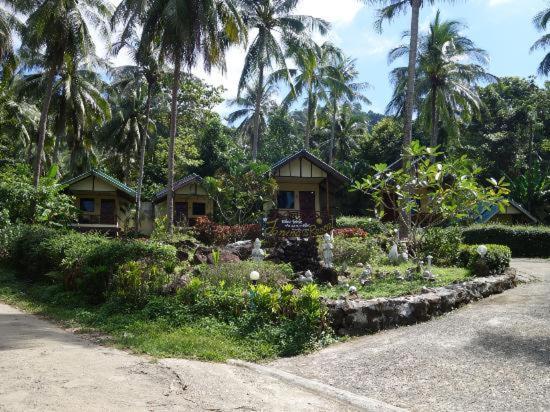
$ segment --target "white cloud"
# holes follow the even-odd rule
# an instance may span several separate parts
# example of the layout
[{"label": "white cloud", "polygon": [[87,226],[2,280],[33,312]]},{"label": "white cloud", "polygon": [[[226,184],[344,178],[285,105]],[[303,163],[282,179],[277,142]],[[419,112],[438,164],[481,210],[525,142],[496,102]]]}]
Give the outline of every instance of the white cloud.
[{"label": "white cloud", "polygon": [[351,23],[361,8],[363,7],[358,0],[341,0],[337,1],[331,0],[301,0],[297,7],[296,14],[303,14],[318,17],[326,20],[335,25],[339,25]]}]

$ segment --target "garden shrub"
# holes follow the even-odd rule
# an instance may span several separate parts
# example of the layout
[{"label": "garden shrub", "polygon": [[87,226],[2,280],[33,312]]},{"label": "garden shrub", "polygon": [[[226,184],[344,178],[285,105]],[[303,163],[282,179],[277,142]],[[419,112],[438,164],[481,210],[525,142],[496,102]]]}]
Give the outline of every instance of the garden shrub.
[{"label": "garden shrub", "polygon": [[334,258],[334,263],[338,265],[345,264],[354,264],[359,262],[372,264],[380,261],[384,255],[382,250],[376,240],[372,237],[361,238],[355,237],[351,238],[339,237],[335,237],[333,244],[334,246],[333,252]]},{"label": "garden shrub", "polygon": [[471,270],[474,276],[492,276],[501,274],[510,266],[511,254],[510,248],[506,246],[495,244],[488,244],[486,246],[488,251],[485,257],[483,258],[478,254],[477,249],[479,245],[462,245],[459,250],[458,261],[459,266],[465,267]]},{"label": "garden shrub", "polygon": [[142,260],[137,261],[129,261],[119,266],[113,277],[109,290],[109,297],[134,306],[140,306],[146,303],[150,296],[161,293],[162,287],[170,281],[170,277],[162,267],[150,261]]},{"label": "garden shrub", "polygon": [[256,269],[260,274],[260,283],[275,287],[286,284],[293,275],[292,265],[286,263],[278,264],[267,261],[254,262],[256,261],[241,261],[235,262],[221,263],[217,265],[204,265],[200,266],[198,275],[200,279],[210,283],[216,285],[222,282],[229,286],[237,285],[243,287],[247,286],[250,281],[249,276],[250,272]]},{"label": "garden shrub", "polygon": [[496,225],[475,225],[463,229],[464,242],[467,244],[483,244],[488,243],[505,245],[510,248],[514,257],[540,257],[545,258],[550,257],[550,226],[518,226]]},{"label": "garden shrub", "polygon": [[259,224],[226,225],[221,225],[213,222],[207,217],[198,217],[194,228],[197,239],[205,243],[210,244],[223,245],[241,240],[251,240],[261,237],[261,228]]},{"label": "garden shrub", "polygon": [[338,237],[349,238],[353,237],[366,238],[368,235],[368,231],[367,233],[364,229],[358,228],[338,228],[333,230],[333,235]]},{"label": "garden shrub", "polygon": [[459,252],[459,248],[462,243],[462,233],[460,227],[450,227],[446,228],[434,227],[426,230],[420,246],[419,254],[424,257],[430,255],[434,257],[433,263],[440,266],[452,266],[456,264]]},{"label": "garden shrub", "polygon": [[336,228],[359,228],[364,230],[370,234],[375,235],[379,234],[384,233],[392,229],[391,224],[386,223],[382,222],[378,219],[370,217],[358,216],[341,216],[336,219]]},{"label": "garden shrub", "polygon": [[35,280],[52,280],[46,274],[54,271],[60,273],[66,288],[78,291],[85,295],[93,302],[102,301],[105,297],[114,275],[121,266],[128,262],[138,260],[145,260],[171,273],[176,264],[176,251],[174,247],[159,243],[143,241],[111,239],[99,234],[59,230],[40,226],[25,226],[11,242],[9,253],[9,260],[21,276]]}]

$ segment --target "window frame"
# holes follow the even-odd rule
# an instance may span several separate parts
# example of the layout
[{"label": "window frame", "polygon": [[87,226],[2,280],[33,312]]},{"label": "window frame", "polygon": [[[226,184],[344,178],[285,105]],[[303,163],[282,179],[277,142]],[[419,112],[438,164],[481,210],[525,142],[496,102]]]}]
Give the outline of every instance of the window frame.
[{"label": "window frame", "polygon": [[[87,213],[92,214],[96,212],[96,208],[95,206],[96,200],[93,198],[79,198],[79,209],[81,213]],[[92,210],[88,210],[83,208],[83,202],[91,202],[92,206]]]},{"label": "window frame", "polygon": [[[202,202],[198,201],[199,202],[192,202],[192,216],[206,216],[206,202]],[[195,206],[196,205],[201,205],[203,209],[203,213],[196,213]]]},{"label": "window frame", "polygon": [[[277,208],[280,209],[291,210],[295,210],[296,208],[296,192],[292,190],[279,190],[277,193]],[[290,207],[281,206],[280,201],[283,198],[279,197],[284,193],[290,193],[292,194],[291,198],[286,197],[285,201],[286,203],[285,205]]]}]

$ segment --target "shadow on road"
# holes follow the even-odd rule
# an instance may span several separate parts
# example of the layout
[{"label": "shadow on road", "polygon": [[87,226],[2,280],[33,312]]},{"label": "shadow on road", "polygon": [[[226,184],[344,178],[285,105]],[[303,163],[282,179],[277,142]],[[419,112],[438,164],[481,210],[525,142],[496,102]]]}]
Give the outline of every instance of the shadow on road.
[{"label": "shadow on road", "polygon": [[492,353],[499,353],[511,358],[516,357],[523,358],[528,361],[542,365],[550,366],[550,337],[537,335],[521,336],[508,333],[499,333],[487,331],[480,333],[478,339],[472,343]]}]

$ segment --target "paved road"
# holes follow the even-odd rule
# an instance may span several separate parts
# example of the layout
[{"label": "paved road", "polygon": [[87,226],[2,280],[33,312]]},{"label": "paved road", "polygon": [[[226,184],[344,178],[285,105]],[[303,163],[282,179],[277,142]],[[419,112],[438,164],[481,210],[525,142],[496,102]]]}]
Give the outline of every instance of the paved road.
[{"label": "paved road", "polygon": [[527,411],[550,410],[550,261],[516,259],[512,264],[521,272],[535,275],[538,280],[472,304],[427,323],[391,330],[342,343],[310,355],[275,361],[271,366],[398,406],[419,411]]},{"label": "paved road", "polygon": [[221,411],[237,410],[250,411],[258,410],[271,411],[323,411],[346,410],[341,404],[329,401],[271,378],[234,366],[177,359],[167,359],[156,362],[142,356],[135,356],[119,350],[99,346],[63,330],[50,323],[0,303],[0,411],[119,411],[124,410],[139,411],[143,410],[166,411],[212,410]]}]

